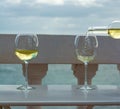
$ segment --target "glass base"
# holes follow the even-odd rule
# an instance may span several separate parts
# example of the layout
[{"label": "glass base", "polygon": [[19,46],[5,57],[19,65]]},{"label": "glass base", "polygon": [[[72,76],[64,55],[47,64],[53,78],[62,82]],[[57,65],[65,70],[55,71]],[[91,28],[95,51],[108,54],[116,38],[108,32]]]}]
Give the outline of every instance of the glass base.
[{"label": "glass base", "polygon": [[36,88],[29,86],[25,87],[27,86],[20,86],[16,88],[19,90],[31,90]]},{"label": "glass base", "polygon": [[95,85],[83,85],[78,88],[76,89],[87,90],[93,90],[97,88]]}]

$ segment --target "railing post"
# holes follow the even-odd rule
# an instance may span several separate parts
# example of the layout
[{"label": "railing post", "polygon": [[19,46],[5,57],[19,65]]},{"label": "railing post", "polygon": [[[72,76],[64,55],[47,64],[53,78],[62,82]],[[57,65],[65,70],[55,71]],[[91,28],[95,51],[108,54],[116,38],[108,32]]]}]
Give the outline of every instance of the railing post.
[{"label": "railing post", "polygon": [[[29,64],[28,67],[28,83],[31,85],[38,84],[38,85],[42,84],[42,80],[46,74],[48,69],[48,64]],[[41,107],[39,106],[27,106],[27,109],[41,109]],[[24,73],[25,72],[25,68],[24,64],[22,64],[23,72]]]},{"label": "railing post", "polygon": [[120,72],[120,64],[117,64],[117,68]]},{"label": "railing post", "polygon": [[[77,78],[77,81],[79,85],[83,85],[84,83],[84,78],[85,74],[84,71],[85,73],[84,64],[72,64],[72,68],[74,76]],[[88,77],[87,75],[88,79],[87,82],[88,80],[88,84],[92,84],[92,79],[96,74],[97,69],[98,71],[98,64],[88,64]],[[77,109],[93,109],[94,106],[78,106]]]}]

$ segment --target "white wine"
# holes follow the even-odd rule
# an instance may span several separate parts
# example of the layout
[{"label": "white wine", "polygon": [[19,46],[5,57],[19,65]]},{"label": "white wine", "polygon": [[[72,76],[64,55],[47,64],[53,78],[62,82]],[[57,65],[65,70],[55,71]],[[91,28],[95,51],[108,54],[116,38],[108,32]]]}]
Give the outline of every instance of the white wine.
[{"label": "white wine", "polygon": [[110,28],[109,30],[108,28],[108,33],[112,38],[116,39],[120,39],[120,28]]},{"label": "white wine", "polygon": [[29,60],[36,57],[38,54],[38,50],[32,50],[20,49],[16,49],[15,52],[16,56],[21,60],[25,60],[23,61]]},{"label": "white wine", "polygon": [[90,56],[85,56],[79,55],[78,54],[77,59],[83,62],[89,62],[93,60],[94,59],[94,55]]}]

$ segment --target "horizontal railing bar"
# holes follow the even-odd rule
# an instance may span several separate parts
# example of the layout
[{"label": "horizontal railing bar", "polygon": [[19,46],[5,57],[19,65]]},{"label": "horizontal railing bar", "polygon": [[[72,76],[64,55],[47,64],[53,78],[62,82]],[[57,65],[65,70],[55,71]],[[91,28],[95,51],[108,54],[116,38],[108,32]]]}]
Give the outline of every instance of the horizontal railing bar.
[{"label": "horizontal railing bar", "polygon": [[[33,63],[37,63],[54,64],[73,64],[78,63],[80,64],[81,62],[77,60],[75,52],[74,43],[75,35],[54,35],[38,34],[39,40],[39,53],[36,59],[34,59],[31,61],[29,62]],[[116,40],[111,38],[112,37],[105,36],[99,37],[101,36],[97,36],[99,44],[99,46],[97,50],[97,54],[94,61],[90,62],[93,64],[119,64],[120,62],[120,40]],[[16,34],[0,34],[0,63],[12,63],[10,64],[18,63],[22,63],[15,55],[14,50],[15,52],[15,46],[14,42]]]}]

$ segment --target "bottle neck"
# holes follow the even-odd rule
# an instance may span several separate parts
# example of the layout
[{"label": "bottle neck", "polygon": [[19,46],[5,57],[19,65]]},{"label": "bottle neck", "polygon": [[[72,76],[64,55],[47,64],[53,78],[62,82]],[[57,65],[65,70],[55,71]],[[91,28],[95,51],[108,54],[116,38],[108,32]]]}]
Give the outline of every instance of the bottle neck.
[{"label": "bottle neck", "polygon": [[88,28],[88,32],[91,34],[100,35],[108,35],[108,30],[106,26],[101,26],[103,27],[92,27]]}]

